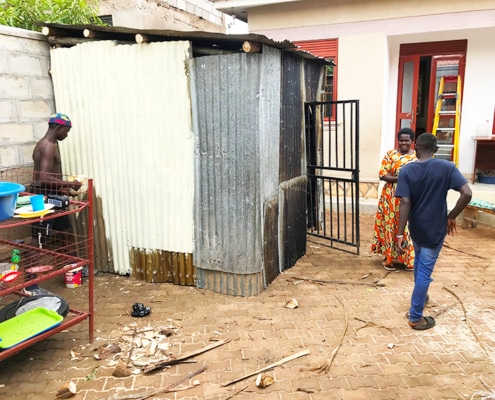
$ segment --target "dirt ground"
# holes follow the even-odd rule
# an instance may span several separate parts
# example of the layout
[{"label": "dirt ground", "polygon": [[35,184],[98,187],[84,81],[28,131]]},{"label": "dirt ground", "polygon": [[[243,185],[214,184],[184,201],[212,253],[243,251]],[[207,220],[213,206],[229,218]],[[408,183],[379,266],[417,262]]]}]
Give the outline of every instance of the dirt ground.
[{"label": "dirt ground", "polygon": [[[455,399],[478,398],[495,388],[495,333],[495,295],[492,287],[495,274],[495,229],[479,226],[475,229],[459,229],[458,235],[447,239],[436,267],[425,314],[436,317],[437,325],[429,331],[417,332],[408,327],[405,317],[413,284],[413,273],[400,269],[392,272],[383,270],[380,257],[369,255],[373,217],[365,214],[361,219],[361,251],[359,256],[339,251],[308,241],[307,254],[293,267],[285,271],[260,295],[248,298],[228,296],[191,287],[145,283],[110,274],[98,274],[95,278],[95,343],[88,344],[88,326],[85,322],[35,345],[3,361],[0,370],[0,394],[1,398],[52,399],[64,383],[71,382],[77,387],[74,399],[238,399]],[[84,307],[87,288],[66,289],[62,280],[53,280],[45,288],[65,298],[73,308]],[[134,302],[140,302],[151,308],[150,316],[134,319],[130,314]],[[170,356],[185,359],[171,366],[161,366],[147,373],[146,369],[162,361],[170,361]],[[256,387],[255,381],[261,369],[266,380],[273,379],[273,383],[264,388]],[[115,378],[116,370],[130,375]],[[297,303],[296,309],[287,307]]]}]

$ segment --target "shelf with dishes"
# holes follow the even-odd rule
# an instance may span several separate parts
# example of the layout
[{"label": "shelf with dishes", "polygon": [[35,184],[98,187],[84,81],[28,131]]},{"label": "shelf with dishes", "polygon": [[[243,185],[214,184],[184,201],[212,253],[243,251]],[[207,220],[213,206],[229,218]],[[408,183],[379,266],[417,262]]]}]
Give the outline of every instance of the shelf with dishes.
[{"label": "shelf with dishes", "polygon": [[[93,297],[93,256],[92,207],[92,180],[88,180],[89,184],[86,194],[75,199],[67,199],[66,204],[47,203],[48,196],[42,196],[42,206],[35,211],[31,200],[34,194],[25,191],[24,185],[14,196],[15,203],[1,195],[5,186],[0,183],[0,361],[46,338],[69,328],[85,320],[89,322],[89,342],[93,341],[94,328]],[[62,297],[39,288],[38,284],[51,280],[57,277],[62,277],[67,287],[78,287],[82,282],[81,271],[83,267],[88,269],[89,277],[85,279],[84,286],[87,293],[87,306],[83,306],[83,310],[71,308]],[[54,228],[59,217],[70,219],[71,225],[75,223],[72,230],[58,230]],[[60,195],[54,199],[59,201]]]},{"label": "shelf with dishes", "polygon": [[43,220],[47,220],[65,215],[70,215],[81,211],[90,205],[87,201],[75,200],[70,200],[67,206],[61,208],[52,203],[45,203],[43,210],[33,211],[32,206],[28,203],[32,194],[25,192],[21,192],[18,198],[20,201],[14,209],[11,217],[2,220],[0,215],[0,229],[8,228],[22,225],[26,225]]}]

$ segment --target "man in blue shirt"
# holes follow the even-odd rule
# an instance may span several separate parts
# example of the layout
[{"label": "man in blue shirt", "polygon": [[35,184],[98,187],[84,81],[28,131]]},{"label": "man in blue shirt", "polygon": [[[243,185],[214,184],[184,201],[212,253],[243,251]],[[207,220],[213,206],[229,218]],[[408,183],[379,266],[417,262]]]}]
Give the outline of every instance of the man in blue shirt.
[{"label": "man in blue shirt", "polygon": [[[429,286],[432,281],[431,275],[447,234],[453,235],[456,231],[456,218],[467,205],[471,199],[472,195],[471,190],[466,180],[452,162],[433,157],[438,148],[436,136],[429,133],[424,133],[418,137],[415,148],[419,162],[413,162],[406,165],[400,171],[397,188],[395,196],[401,198],[397,243],[399,252],[403,252],[403,233],[407,222],[409,222],[409,229],[415,251],[414,274],[414,286],[409,314],[409,324],[413,329],[422,330],[431,328],[435,325],[435,321],[431,316],[423,318],[423,311],[426,301]],[[460,196],[454,208],[448,214],[446,197],[450,188],[460,192]]]}]

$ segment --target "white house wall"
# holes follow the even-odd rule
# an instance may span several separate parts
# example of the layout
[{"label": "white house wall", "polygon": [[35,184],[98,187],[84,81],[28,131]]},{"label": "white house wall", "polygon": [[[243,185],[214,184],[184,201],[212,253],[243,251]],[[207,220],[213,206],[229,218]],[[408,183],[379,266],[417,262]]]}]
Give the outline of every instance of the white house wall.
[{"label": "white house wall", "polygon": [[94,178],[95,194],[102,201],[101,214],[95,218],[103,218],[107,242],[111,243],[108,258],[113,261],[113,272],[124,274],[131,271],[129,252],[131,248],[187,253],[193,253],[193,142],[190,99],[186,65],[190,50],[189,42],[159,42],[148,44],[118,45],[110,41],[99,41],[51,51],[52,72],[57,111],[67,113],[74,123],[68,139],[60,144],[65,173],[86,175]]},{"label": "white house wall", "polygon": [[380,139],[383,127],[382,115],[384,111],[382,100],[385,92],[387,79],[385,74],[386,58],[387,53],[386,38],[385,34],[374,34],[370,35],[360,35],[346,36],[339,39],[339,77],[338,92],[339,100],[349,100],[358,99],[360,103],[360,150],[364,156],[360,157],[361,178],[365,179],[377,176],[376,160],[365,156],[365,153],[370,154],[378,154],[380,147]]},{"label": "white house wall", "polygon": [[[339,0],[325,6],[312,0],[249,9],[249,26],[251,32],[265,35],[276,40],[287,39],[293,41],[339,38],[338,71],[338,100],[360,99],[361,153],[361,182],[377,182],[378,167],[385,151],[394,146],[398,76],[398,62],[400,44],[450,40],[468,39],[460,137],[460,157],[459,168],[466,177],[472,177],[474,161],[474,142],[471,137],[489,135],[493,122],[495,100],[491,94],[494,90],[495,79],[490,71],[495,55],[493,44],[495,33],[495,1],[449,2],[442,0],[435,2],[400,2],[388,0],[378,2],[347,1]],[[313,12],[316,7],[319,11],[319,15]]]},{"label": "white house wall", "polygon": [[[470,83],[464,86],[462,116],[460,130],[461,134],[460,143],[460,151],[463,156],[460,160],[459,165],[461,171],[472,172],[474,167],[474,145],[473,136],[486,136],[491,135],[493,123],[493,118],[495,106],[495,78],[493,65],[495,65],[495,48],[492,38],[495,38],[495,27],[494,29],[474,30],[469,36],[468,41],[467,58],[465,74],[465,81]],[[491,52],[486,51],[487,48],[492,48]]]},{"label": "white house wall", "polygon": [[[249,8],[248,15],[249,31],[260,33],[273,31],[278,33],[282,30],[292,31],[296,35],[313,32],[319,35],[313,39],[337,37],[328,34],[328,30],[336,27],[340,33],[346,27],[351,32],[357,33],[355,29],[362,29],[368,25],[373,28],[373,23],[378,22],[381,29],[389,31],[392,26],[396,26],[402,30],[403,19],[432,17],[432,28],[438,30],[456,28],[461,29],[470,26],[483,26],[484,21],[489,24],[493,24],[493,15],[495,4],[494,0],[401,0],[335,0],[324,2],[320,0],[302,0],[302,1],[282,3],[260,7]],[[412,24],[410,28],[421,29]],[[298,40],[307,40],[302,37]]]}]

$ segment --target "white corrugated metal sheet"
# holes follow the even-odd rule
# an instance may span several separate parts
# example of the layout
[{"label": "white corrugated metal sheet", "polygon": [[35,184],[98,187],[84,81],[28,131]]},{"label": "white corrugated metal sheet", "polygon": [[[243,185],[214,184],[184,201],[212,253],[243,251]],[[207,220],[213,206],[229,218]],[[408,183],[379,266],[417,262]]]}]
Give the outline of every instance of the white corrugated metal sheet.
[{"label": "white corrugated metal sheet", "polygon": [[110,41],[99,41],[52,50],[51,55],[53,79],[57,111],[68,114],[74,123],[68,139],[60,144],[65,173],[86,175],[94,178],[95,193],[102,203],[101,215],[98,208],[95,218],[103,218],[109,251],[108,258],[113,264],[113,272],[124,274],[130,272],[129,250],[133,248],[188,253],[193,253],[193,194],[194,190],[193,143],[187,64],[191,52],[188,41],[158,42],[147,44],[120,45]]}]

